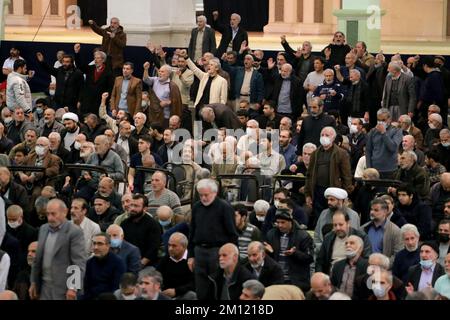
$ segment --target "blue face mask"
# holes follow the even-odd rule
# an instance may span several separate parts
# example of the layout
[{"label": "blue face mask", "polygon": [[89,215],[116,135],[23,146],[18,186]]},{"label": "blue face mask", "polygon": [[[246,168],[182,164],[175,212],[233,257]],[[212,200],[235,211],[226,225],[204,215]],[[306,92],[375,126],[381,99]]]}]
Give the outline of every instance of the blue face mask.
[{"label": "blue face mask", "polygon": [[42,108],[36,108],[36,112],[38,115],[42,115],[44,111]]},{"label": "blue face mask", "polygon": [[372,290],[374,294],[377,298],[381,298],[385,296],[386,292],[386,291],[384,287],[380,285],[375,285],[377,286],[372,287]]},{"label": "blue face mask", "polygon": [[121,245],[123,241],[122,239],[111,239],[111,247],[114,248],[119,248]]},{"label": "blue face mask", "polygon": [[433,261],[431,260],[422,260],[421,258],[420,263],[421,267],[425,269],[430,269],[433,265]]},{"label": "blue face mask", "polygon": [[170,225],[171,221],[169,220],[163,221],[159,220],[159,224],[163,227],[165,227],[169,225]]}]

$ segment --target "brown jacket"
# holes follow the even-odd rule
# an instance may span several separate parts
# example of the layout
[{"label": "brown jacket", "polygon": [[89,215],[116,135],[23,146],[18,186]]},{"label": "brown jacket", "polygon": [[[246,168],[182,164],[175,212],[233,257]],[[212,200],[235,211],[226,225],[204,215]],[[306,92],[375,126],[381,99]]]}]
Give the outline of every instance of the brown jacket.
[{"label": "brown jacket", "polygon": [[[55,177],[59,174],[61,166],[61,160],[58,156],[48,153],[44,158],[43,163],[43,167],[46,168],[44,173],[35,173],[36,178],[35,179],[35,185],[40,184],[38,185],[43,185],[48,184],[48,179],[54,177]],[[24,160],[24,166],[35,166],[36,162],[37,155],[35,152],[31,152]]]},{"label": "brown jacket", "polygon": [[[152,88],[149,88],[148,93],[149,91],[150,105],[145,112],[147,117],[147,123],[158,123],[162,126],[164,121],[164,116],[163,109],[160,105],[161,100],[157,97]],[[182,99],[180,91],[177,85],[171,80],[169,84],[170,88],[170,97],[171,103],[170,112],[170,116],[176,115],[181,118],[182,114]],[[141,106],[139,106],[139,111],[141,110]]]},{"label": "brown jacket", "polygon": [[[329,187],[335,187],[344,189],[350,194],[353,190],[351,169],[349,156],[347,152],[334,144],[332,148],[330,162],[330,183]],[[311,155],[310,164],[306,175],[305,196],[313,197],[317,174],[317,152],[323,150],[323,146],[321,146]]]},{"label": "brown jacket", "polygon": [[111,28],[102,29],[95,22],[91,27],[94,32],[103,37],[102,42],[102,48],[105,53],[111,57],[111,62],[113,70],[114,69],[123,67],[124,60],[124,56],[123,52],[127,42],[127,36],[123,31],[123,27],[120,26],[114,38],[110,37],[107,32],[111,32]]},{"label": "brown jacket", "polygon": [[[142,81],[138,78],[132,76],[129,85],[127,98],[128,112],[133,116],[139,111],[141,107],[142,95]],[[122,90],[123,76],[118,76],[120,77],[116,77],[114,85],[111,96],[111,109],[118,111],[119,109],[119,104]]]},{"label": "brown jacket", "polygon": [[424,138],[422,133],[421,130],[413,125],[411,125],[411,128],[410,128],[408,133],[414,137],[416,142],[416,147],[421,150],[424,150]]}]

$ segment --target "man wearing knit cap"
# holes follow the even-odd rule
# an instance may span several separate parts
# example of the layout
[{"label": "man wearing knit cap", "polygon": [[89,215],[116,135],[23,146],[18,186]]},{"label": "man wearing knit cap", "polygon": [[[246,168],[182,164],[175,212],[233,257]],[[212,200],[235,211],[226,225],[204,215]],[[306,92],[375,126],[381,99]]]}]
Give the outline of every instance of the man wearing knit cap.
[{"label": "man wearing knit cap", "polygon": [[336,210],[340,209],[344,211],[350,218],[351,227],[355,229],[360,229],[360,219],[357,212],[345,206],[345,201],[348,197],[348,193],[343,189],[331,187],[326,189],[324,193],[324,197],[326,198],[328,205],[328,209],[323,210],[320,215],[317,222],[314,235],[315,250],[318,254],[324,238],[326,234],[332,230],[332,220],[333,214]]},{"label": "man wearing knit cap", "polygon": [[407,285],[406,289],[408,293],[415,291],[419,291],[425,288],[429,287],[433,287],[438,278],[445,274],[445,271],[443,267],[436,262],[439,256],[439,249],[437,243],[433,241],[426,241],[421,244],[420,249],[420,262],[416,265],[409,268],[408,275]]},{"label": "man wearing knit cap", "polygon": [[306,293],[310,287],[310,265],[313,261],[313,240],[306,231],[299,228],[298,224],[293,221],[293,217],[287,209],[277,209],[275,220],[276,222],[276,228],[271,229],[267,234],[266,239],[264,243],[266,251],[275,260],[281,265],[284,275],[285,284],[292,284],[298,286]]}]

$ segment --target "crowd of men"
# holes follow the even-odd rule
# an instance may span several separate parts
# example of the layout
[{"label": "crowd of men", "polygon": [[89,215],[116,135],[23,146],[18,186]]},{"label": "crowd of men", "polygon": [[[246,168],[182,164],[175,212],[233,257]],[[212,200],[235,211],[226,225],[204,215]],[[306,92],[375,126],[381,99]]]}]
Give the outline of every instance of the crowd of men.
[{"label": "crowd of men", "polygon": [[[209,26],[204,16],[199,16],[187,49],[165,50],[159,45],[148,43],[148,61],[141,67],[125,60],[126,32],[116,17],[104,29],[89,21],[92,30],[103,37],[102,46],[93,50],[93,61],[81,61],[82,46],[75,43],[73,53],[58,52],[54,65],[41,51],[34,54],[43,72],[52,76],[46,95],[34,101],[28,82],[33,76],[16,46],[2,65],[6,78],[0,93],[0,299],[43,300],[107,299],[130,300],[257,300],[261,299],[320,300],[448,300],[450,296],[450,133],[447,124],[450,95],[450,75],[443,56],[427,57],[394,55],[389,60],[381,53],[370,55],[363,40],[350,48],[342,32],[335,32],[332,43],[315,56],[311,43],[305,42],[295,51],[282,35],[281,50],[274,59],[261,50],[251,50],[247,32],[239,26],[241,17],[232,13],[229,26],[218,23],[219,12],[215,12]],[[142,80],[132,75],[138,67],[145,71]],[[216,32],[222,34],[217,46]]]}]

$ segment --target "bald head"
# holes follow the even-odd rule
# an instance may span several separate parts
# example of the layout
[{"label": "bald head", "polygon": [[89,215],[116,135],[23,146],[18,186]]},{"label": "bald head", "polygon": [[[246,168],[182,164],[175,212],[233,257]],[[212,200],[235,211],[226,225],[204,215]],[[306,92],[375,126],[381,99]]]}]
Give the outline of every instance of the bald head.
[{"label": "bald head", "polygon": [[331,282],[329,276],[321,272],[317,272],[312,275],[311,280],[311,289],[316,298],[320,300],[325,300],[329,298],[332,292],[332,287]]},{"label": "bald head", "polygon": [[112,224],[107,228],[106,233],[112,238],[110,239],[120,238],[118,239],[123,239],[124,235],[123,229],[118,225],[116,224]]},{"label": "bald head", "polygon": [[10,290],[6,290],[2,292],[0,292],[0,301],[9,301],[18,300],[18,297],[16,293]]},{"label": "bald head", "polygon": [[160,221],[167,221],[172,219],[173,215],[173,210],[168,206],[161,206],[157,209],[156,214],[157,216]]},{"label": "bald head", "polygon": [[448,172],[446,172],[441,175],[440,181],[442,186],[446,191],[450,191],[450,173]]}]

